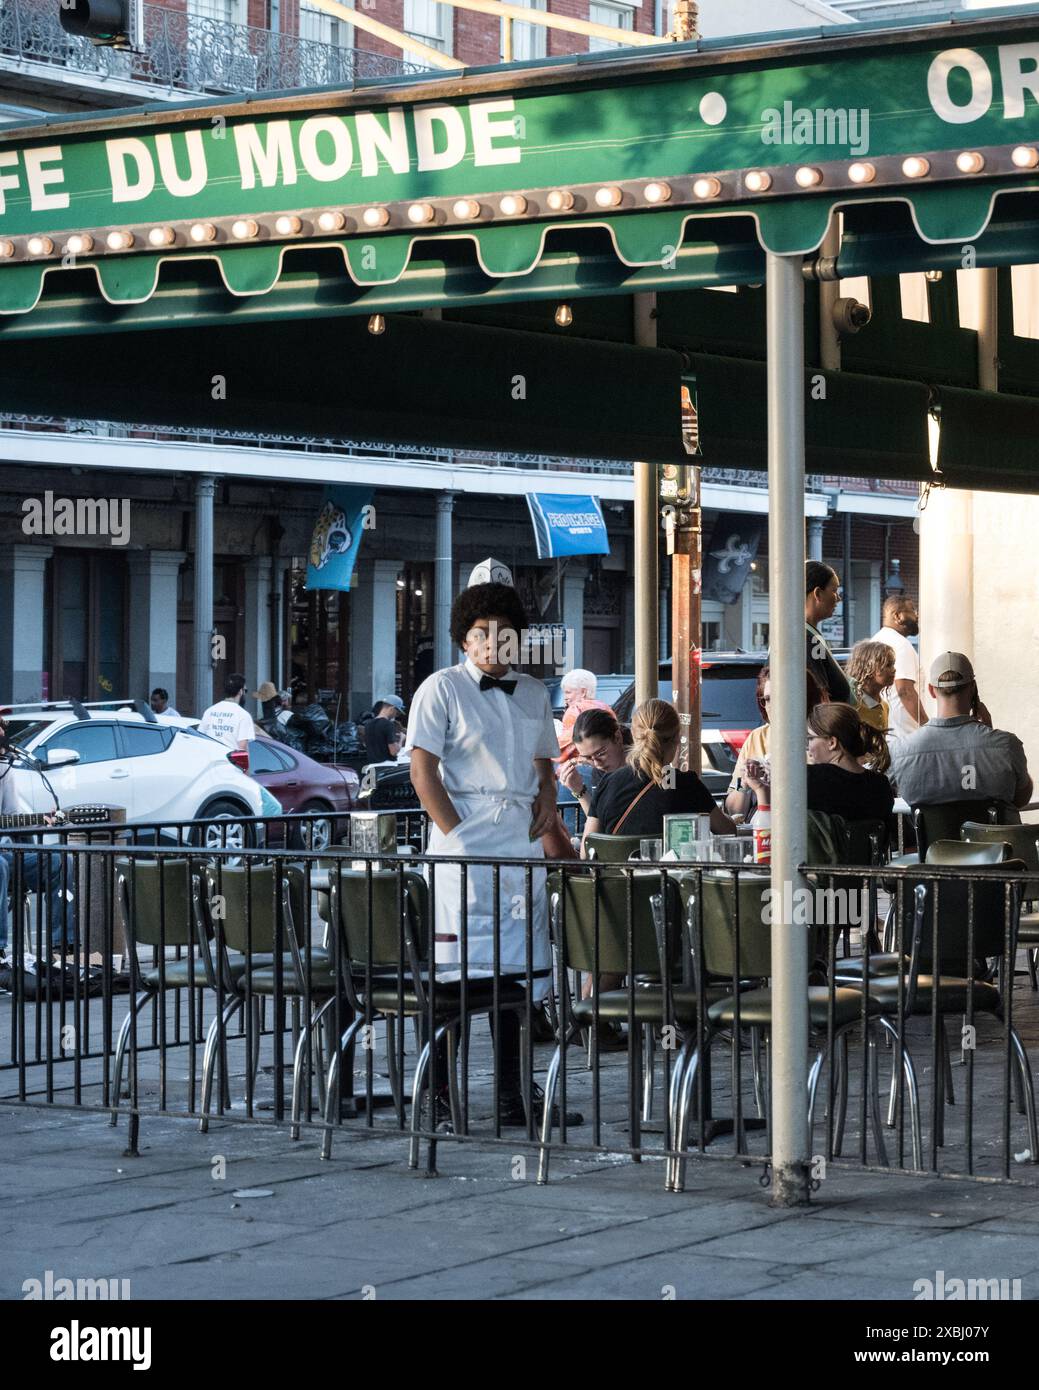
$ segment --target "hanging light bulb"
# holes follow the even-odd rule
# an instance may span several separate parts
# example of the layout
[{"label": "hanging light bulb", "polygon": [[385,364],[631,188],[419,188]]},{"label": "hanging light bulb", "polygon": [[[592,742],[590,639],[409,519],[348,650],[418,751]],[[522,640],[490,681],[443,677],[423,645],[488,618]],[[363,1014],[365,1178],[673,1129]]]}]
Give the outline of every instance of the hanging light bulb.
[{"label": "hanging light bulb", "polygon": [[372,314],[368,321],[368,332],[374,336],[384,334],[386,327],[386,322],[385,317],[381,314]]},{"label": "hanging light bulb", "polygon": [[931,269],[924,272],[925,280],[931,283],[937,283],[941,281],[943,277],[943,271],[935,269]]},{"label": "hanging light bulb", "polygon": [[571,326],[573,321],[573,314],[571,306],[566,303],[562,303],[557,306],[554,317],[555,322],[558,327],[565,328]]}]

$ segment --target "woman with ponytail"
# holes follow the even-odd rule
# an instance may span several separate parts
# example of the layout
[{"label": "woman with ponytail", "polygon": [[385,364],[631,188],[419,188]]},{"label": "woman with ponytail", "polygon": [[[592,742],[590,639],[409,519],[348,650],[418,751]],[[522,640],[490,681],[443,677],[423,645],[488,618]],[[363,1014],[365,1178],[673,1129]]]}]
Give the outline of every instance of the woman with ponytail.
[{"label": "woman with ponytail", "polygon": [[718,834],[734,833],[735,827],[715,801],[696,773],[679,771],[673,765],[679,749],[680,723],[674,707],[666,701],[651,699],[634,709],[631,724],[632,745],[624,765],[605,777],[593,794],[585,834],[602,833],[660,837],[665,814],[710,813],[712,830]]},{"label": "woman with ponytail", "polygon": [[[864,723],[853,706],[841,703],[822,703],[810,712],[807,719],[807,802],[809,810],[842,817],[847,820],[887,820],[893,809],[894,795],[885,773],[890,764],[890,756],[886,740],[882,732]],[[748,775],[747,780],[758,796],[759,805],[768,807],[770,799],[770,785]]]}]

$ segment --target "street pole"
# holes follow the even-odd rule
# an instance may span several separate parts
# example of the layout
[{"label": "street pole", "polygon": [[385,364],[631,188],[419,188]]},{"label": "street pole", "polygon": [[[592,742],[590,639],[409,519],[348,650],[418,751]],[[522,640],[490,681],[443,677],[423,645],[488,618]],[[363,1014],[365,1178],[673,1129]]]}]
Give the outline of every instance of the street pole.
[{"label": "street pole", "polygon": [[[636,461],[634,465],[634,500],[635,634],[635,704],[640,704],[658,695],[659,631],[658,541],[659,535],[659,506],[656,464]],[[656,347],[655,294],[640,293],[634,296],[634,335],[637,346]]]},{"label": "street pole", "polygon": [[766,292],[770,622],[772,822],[771,850],[772,1064],[772,1206],[790,1207],[808,1203],[809,1147],[807,1096],[809,929],[792,924],[792,904],[800,884],[798,869],[806,855],[807,805],[805,744],[804,509],[805,432],[804,405],[804,289],[801,257],[767,254]]},{"label": "street pole", "polygon": [[667,549],[671,559],[672,637],[672,700],[679,716],[681,739],[678,760],[679,770],[701,771],[700,635],[702,630],[700,468],[680,464],[675,471],[674,498],[668,504],[671,509],[667,514]]},{"label": "street pole", "polygon": [[194,712],[197,718],[213,703],[213,579],[214,557],[214,501],[216,478],[207,475],[197,478],[195,499],[194,594],[193,601],[194,647]]}]

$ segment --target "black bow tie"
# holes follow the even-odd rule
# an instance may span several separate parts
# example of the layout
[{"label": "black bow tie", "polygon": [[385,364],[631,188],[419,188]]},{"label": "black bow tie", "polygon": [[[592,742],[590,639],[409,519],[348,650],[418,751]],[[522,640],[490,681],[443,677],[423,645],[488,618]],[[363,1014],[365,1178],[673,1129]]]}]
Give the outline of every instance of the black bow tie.
[{"label": "black bow tie", "polygon": [[491,690],[496,688],[502,690],[504,694],[511,696],[514,692],[517,684],[516,680],[503,680],[485,674],[481,676],[479,687],[481,691]]}]

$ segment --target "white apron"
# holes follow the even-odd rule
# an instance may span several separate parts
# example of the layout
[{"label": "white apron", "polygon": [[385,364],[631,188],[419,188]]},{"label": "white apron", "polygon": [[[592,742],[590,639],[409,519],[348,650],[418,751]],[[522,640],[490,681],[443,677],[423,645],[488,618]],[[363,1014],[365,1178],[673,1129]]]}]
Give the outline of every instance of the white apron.
[{"label": "white apron", "polygon": [[[532,802],[529,797],[497,793],[461,796],[454,792],[451,798],[463,821],[447,836],[431,824],[427,852],[432,856],[507,858],[544,858],[540,839],[529,840]],[[528,953],[526,869],[502,864],[499,870],[498,962],[501,974],[523,974],[527,971]],[[492,867],[471,865],[467,871],[466,965],[469,977],[492,974],[495,960],[495,929]],[[463,915],[460,866],[444,864],[435,870],[435,957],[439,965],[461,965],[462,958]],[[530,876],[531,897],[530,970],[548,970],[551,964],[546,895],[546,873],[532,868]],[[549,975],[533,980],[533,1000],[540,1000],[549,992]],[[451,979],[453,972],[437,972],[442,978]]]}]

